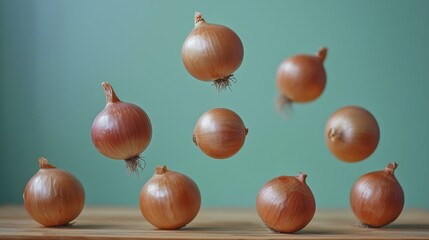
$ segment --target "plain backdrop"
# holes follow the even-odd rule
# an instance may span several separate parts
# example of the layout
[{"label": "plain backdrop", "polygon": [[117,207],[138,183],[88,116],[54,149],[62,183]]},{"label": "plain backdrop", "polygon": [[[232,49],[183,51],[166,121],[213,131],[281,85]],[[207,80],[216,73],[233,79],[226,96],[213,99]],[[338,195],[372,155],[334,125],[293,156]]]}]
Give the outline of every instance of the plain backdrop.
[{"label": "plain backdrop", "polygon": [[[404,190],[406,208],[429,208],[428,173],[429,97],[429,1],[273,1],[190,1],[102,1],[0,0],[0,190],[0,204],[22,204],[22,194],[26,183],[38,170],[38,158],[43,155],[54,165],[74,174],[84,185],[87,205],[138,205],[140,188],[153,174],[155,167],[160,164],[190,176],[200,187],[203,207],[254,207],[258,190],[269,180],[279,175],[297,175],[300,171],[308,174],[307,182],[314,194],[318,208],[349,208],[349,195],[351,187],[358,177],[368,172],[384,169],[388,162],[396,161],[399,165],[396,175]],[[101,81],[110,82],[121,100],[139,105],[150,117],[153,128],[153,138],[143,156],[148,166],[138,176],[128,174],[123,161],[111,160],[100,154],[92,144],[90,133],[92,122],[106,104]],[[181,48],[184,40],[194,26],[194,11],[200,11],[208,23],[227,25],[239,35],[244,45],[244,61],[235,74],[237,81],[229,91],[217,92],[212,84],[195,80],[184,68],[181,58]],[[381,137],[377,150],[367,160],[351,164],[337,160],[327,149],[324,138],[324,127],[329,115],[346,105],[358,105],[372,112],[380,124]],[[326,88],[320,98],[308,104],[296,104],[286,120],[275,108],[277,93],[275,82],[276,69],[282,60],[295,54],[314,54],[322,45],[329,48],[325,64],[328,78]],[[193,128],[200,115],[214,107],[229,108],[241,116],[249,131],[245,144],[239,153],[227,160],[216,160],[206,156],[192,142]]]}]

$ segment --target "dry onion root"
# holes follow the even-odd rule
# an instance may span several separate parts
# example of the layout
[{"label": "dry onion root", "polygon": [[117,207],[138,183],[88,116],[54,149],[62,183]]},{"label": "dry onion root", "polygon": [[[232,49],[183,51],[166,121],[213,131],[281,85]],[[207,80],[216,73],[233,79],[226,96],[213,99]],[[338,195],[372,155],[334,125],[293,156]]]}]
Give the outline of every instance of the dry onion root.
[{"label": "dry onion root", "polygon": [[207,23],[199,12],[195,12],[195,26],[185,40],[182,47],[182,60],[185,67],[192,76],[202,81],[212,81],[218,91],[231,87],[231,82],[235,82],[234,73],[240,66],[242,62],[244,53],[243,45],[239,37],[234,31],[227,27],[222,25]]},{"label": "dry onion root", "polygon": [[100,153],[109,158],[119,160],[125,160],[127,168],[132,172],[136,172],[138,168],[141,168],[141,159],[140,154],[145,150],[151,141],[152,131],[151,123],[149,118],[145,111],[138,106],[133,104],[120,101],[112,87],[109,83],[103,81],[102,85],[106,96],[106,104],[103,110],[98,114],[94,120],[91,131],[92,140],[94,145]]},{"label": "dry onion root", "polygon": [[70,173],[66,171],[58,169],[48,163],[47,159],[41,157],[39,160],[40,169],[27,183],[23,194],[24,206],[31,218],[42,225],[49,227],[66,225],[79,216],[84,206],[85,197],[84,188],[78,179]]}]

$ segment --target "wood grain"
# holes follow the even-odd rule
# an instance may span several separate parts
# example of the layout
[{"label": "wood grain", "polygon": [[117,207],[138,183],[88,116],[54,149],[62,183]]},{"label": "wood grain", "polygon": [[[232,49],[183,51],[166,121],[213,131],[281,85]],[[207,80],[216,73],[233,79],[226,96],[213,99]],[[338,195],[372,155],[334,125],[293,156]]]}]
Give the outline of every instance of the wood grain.
[{"label": "wood grain", "polygon": [[163,230],[158,230],[145,221],[140,212],[138,207],[95,207],[87,206],[78,218],[69,226],[50,228],[40,226],[29,217],[21,206],[1,206],[0,211],[0,239],[213,239],[353,239],[429,239],[429,211],[406,209],[395,222],[383,228],[373,229],[361,227],[350,210],[317,210],[315,216],[310,224],[298,233],[292,234],[282,234],[269,231],[261,222],[254,209],[202,209],[194,221],[183,229],[171,231]]}]

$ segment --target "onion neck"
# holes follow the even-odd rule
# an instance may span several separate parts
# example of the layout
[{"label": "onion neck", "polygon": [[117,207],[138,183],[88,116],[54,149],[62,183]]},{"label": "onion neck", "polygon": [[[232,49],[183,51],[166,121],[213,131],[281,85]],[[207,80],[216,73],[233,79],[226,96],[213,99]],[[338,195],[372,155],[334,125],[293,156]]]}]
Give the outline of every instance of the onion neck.
[{"label": "onion neck", "polygon": [[195,12],[195,20],[194,18],[195,27],[199,26],[201,23],[205,23],[205,21],[200,12]]},{"label": "onion neck", "polygon": [[106,96],[106,102],[109,103],[119,102],[120,101],[115,92],[110,84],[111,83],[106,82],[102,82],[102,87],[104,88],[104,92]]},{"label": "onion neck", "polygon": [[164,165],[162,166],[158,165],[155,170],[155,174],[163,174],[167,172],[168,171],[166,166]]},{"label": "onion neck", "polygon": [[298,180],[303,183],[306,184],[306,182],[307,174],[300,172],[298,176],[297,177]]},{"label": "onion neck", "polygon": [[389,163],[385,169],[385,171],[392,175],[394,174],[394,172],[398,165],[396,162],[391,162],[393,163]]},{"label": "onion neck", "polygon": [[327,51],[328,49],[326,47],[322,47],[317,53],[317,56],[323,63],[326,57],[327,53]]},{"label": "onion neck", "polygon": [[336,128],[330,128],[328,132],[328,136],[331,141],[333,142],[337,141],[340,137],[341,136],[341,132],[340,131],[335,129]]},{"label": "onion neck", "polygon": [[51,169],[56,168],[56,167],[50,164],[48,164],[48,160],[46,158],[42,157],[41,157],[37,160],[39,161],[39,165],[40,169]]}]

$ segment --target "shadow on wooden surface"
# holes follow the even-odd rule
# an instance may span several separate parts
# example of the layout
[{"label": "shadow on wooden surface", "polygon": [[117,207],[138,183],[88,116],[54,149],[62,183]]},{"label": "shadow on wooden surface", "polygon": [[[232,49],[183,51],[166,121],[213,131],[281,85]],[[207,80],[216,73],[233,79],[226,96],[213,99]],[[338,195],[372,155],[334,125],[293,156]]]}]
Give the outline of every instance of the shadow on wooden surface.
[{"label": "shadow on wooden surface", "polygon": [[420,223],[415,224],[409,223],[411,224],[393,224],[395,223],[388,225],[383,227],[382,229],[391,229],[410,230],[429,230],[429,224],[418,224]]},{"label": "shadow on wooden surface", "polygon": [[77,224],[63,225],[65,226],[50,227],[48,228],[63,229],[76,229],[87,230],[106,229],[113,229],[118,226],[117,225],[99,224],[81,224],[75,223]]}]

